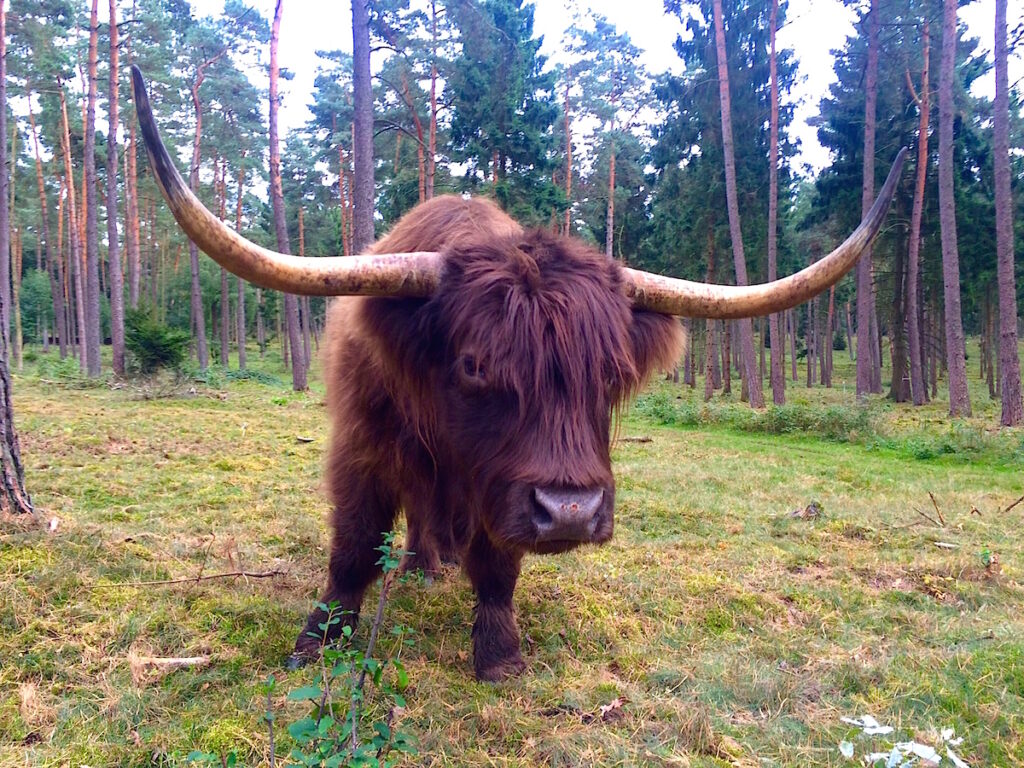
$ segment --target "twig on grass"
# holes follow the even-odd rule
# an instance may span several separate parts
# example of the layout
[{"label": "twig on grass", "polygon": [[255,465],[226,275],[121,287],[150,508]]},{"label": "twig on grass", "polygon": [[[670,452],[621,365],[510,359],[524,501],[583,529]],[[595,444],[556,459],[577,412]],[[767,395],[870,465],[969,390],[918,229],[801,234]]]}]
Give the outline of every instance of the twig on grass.
[{"label": "twig on grass", "polygon": [[928,494],[934,506],[939,519],[943,527],[945,527],[945,521],[942,514],[940,510],[936,499],[933,493],[929,491]]},{"label": "twig on grass", "polygon": [[1022,496],[1008,506],[1005,510],[1005,512],[1008,512],[1023,502],[1024,502],[1024,496]]},{"label": "twig on grass", "polygon": [[913,506],[914,511],[924,518],[937,527],[944,527],[944,525],[932,517],[921,510]]},{"label": "twig on grass", "polygon": [[269,578],[280,575],[285,575],[286,571],[276,569],[262,572],[238,571],[205,575],[201,574],[194,577],[162,580],[97,584],[92,585],[92,589],[118,588],[122,587],[129,588],[134,587],[191,583],[218,579],[242,577],[255,578]]}]

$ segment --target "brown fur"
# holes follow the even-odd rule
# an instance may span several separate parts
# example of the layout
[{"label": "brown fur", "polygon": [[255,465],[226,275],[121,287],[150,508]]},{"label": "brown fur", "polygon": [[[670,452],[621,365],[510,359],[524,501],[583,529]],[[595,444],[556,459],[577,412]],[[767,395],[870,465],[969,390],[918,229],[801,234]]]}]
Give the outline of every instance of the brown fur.
[{"label": "brown fur", "polygon": [[[608,501],[591,541],[599,544],[611,537],[614,489],[609,452],[611,413],[633,395],[652,372],[676,364],[684,337],[675,318],[630,308],[618,265],[577,240],[524,230],[490,201],[440,196],[413,209],[375,247],[380,252],[444,251],[446,263],[437,295],[429,299],[353,298],[338,300],[330,313],[325,369],[333,431],[327,462],[327,488],[334,507],[332,548],[325,602],[334,601],[357,614],[364,590],[378,574],[376,547],[401,508],[408,518],[410,566],[436,572],[441,557],[458,557],[479,596],[473,635],[476,673],[482,679],[499,679],[523,668],[511,599],[523,553],[564,551],[579,542],[539,542],[528,510],[535,487],[602,489]],[[296,654],[307,656],[316,652],[322,612],[314,611],[296,644]]]}]

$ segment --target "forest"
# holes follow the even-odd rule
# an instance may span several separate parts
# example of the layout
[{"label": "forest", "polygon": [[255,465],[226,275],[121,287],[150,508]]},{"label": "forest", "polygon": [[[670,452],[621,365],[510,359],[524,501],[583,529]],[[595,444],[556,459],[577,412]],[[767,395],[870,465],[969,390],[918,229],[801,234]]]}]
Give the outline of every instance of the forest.
[{"label": "forest", "polygon": [[[663,13],[681,24],[674,71],[650,71],[631,36],[583,3],[568,3],[559,56],[545,57],[530,0],[386,0],[351,3],[352,43],[318,52],[307,123],[281,130],[282,85],[293,77],[278,55],[280,25],[299,2],[193,2],[180,0],[0,0],[0,765],[640,765],[644,766],[869,765],[981,766],[1024,763],[1024,546],[1015,527],[1024,504],[1024,405],[1020,377],[1024,259],[1024,91],[1011,66],[1024,52],[1024,14],[1008,0],[992,1],[993,51],[969,33],[961,0],[841,0],[857,17],[812,122],[828,160],[819,172],[803,164],[794,124],[800,50],[776,45],[790,12],[788,0],[663,0]],[[830,253],[862,220],[901,149],[907,156],[885,227],[855,269],[827,292],[796,308],[755,320],[680,319],[689,340],[683,356],[617,417],[612,458],[618,490],[615,539],[606,546],[528,560],[515,601],[529,670],[518,681],[489,685],[471,679],[473,594],[450,563],[438,579],[399,573],[404,524],[379,547],[385,576],[368,594],[362,625],[312,669],[285,672],[282,663],[323,579],[324,336],[330,299],[284,294],[237,279],[204,255],[176,224],[150,167],[135,108],[131,68],[143,73],[160,132],[191,188],[214,214],[255,244],[310,258],[359,255],[418,204],[440,195],[486,196],[523,225],[581,239],[619,264],[688,280],[743,286],[777,280]]]},{"label": "forest", "polygon": [[[140,147],[126,66],[136,64],[151,80],[158,120],[170,146],[178,147],[192,185],[211,209],[257,243],[286,242],[304,256],[356,253],[368,240],[356,234],[359,183],[366,183],[377,235],[418,202],[443,193],[488,195],[523,223],[578,235],[626,264],[695,280],[759,282],[794,272],[828,251],[855,225],[899,147],[913,150],[887,228],[856,274],[805,307],[755,322],[748,340],[742,323],[685,320],[694,342],[677,375],[691,387],[707,369],[706,398],[731,390],[731,369],[756,407],[766,378],[776,404],[785,402],[786,360],[807,359],[806,385],[831,386],[834,350],[868,349],[857,361],[857,396],[883,392],[895,402],[925,403],[947,379],[951,414],[970,414],[963,349],[965,334],[981,339],[977,371],[1002,406],[1003,425],[1021,421],[1017,332],[1021,258],[1014,258],[1014,220],[1021,227],[1022,125],[1019,92],[1006,84],[1005,56],[1022,32],[1003,25],[995,100],[973,95],[972,85],[994,66],[986,50],[967,34],[949,3],[886,0],[857,4],[857,32],[835,56],[835,80],[814,121],[831,163],[814,178],[794,165],[798,146],[789,134],[797,50],[775,50],[773,31],[786,24],[786,3],[723,3],[721,39],[716,39],[713,4],[665,3],[687,26],[675,47],[683,74],[646,72],[631,38],[596,13],[577,10],[565,35],[563,60],[554,66],[542,57],[529,3],[374,3],[365,30],[372,50],[372,164],[358,178],[352,54],[320,50],[308,124],[279,139],[279,166],[268,159],[268,59],[272,21],[242,2],[228,2],[220,16],[202,17],[186,2],[110,3],[105,24],[84,3],[12,1],[6,17],[7,201],[9,252],[1,267],[12,368],[22,368],[26,349],[58,349],[91,377],[126,374],[125,318],[139,312],[191,336],[190,356],[201,373],[212,363],[246,368],[246,343],[278,344],[300,390],[324,321],[324,300],[297,301],[236,281],[199,254],[170,221]],[[286,232],[277,235],[268,191],[281,184]],[[727,201],[727,163],[736,187],[734,222]],[[723,105],[729,117],[731,150],[726,158],[722,127]],[[277,105],[276,69],[269,86]]]}]

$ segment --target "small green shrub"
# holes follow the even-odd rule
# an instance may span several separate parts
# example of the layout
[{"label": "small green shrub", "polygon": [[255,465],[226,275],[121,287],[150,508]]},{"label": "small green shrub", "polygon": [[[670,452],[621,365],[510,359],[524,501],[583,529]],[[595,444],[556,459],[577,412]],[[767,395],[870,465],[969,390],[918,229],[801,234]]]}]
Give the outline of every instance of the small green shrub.
[{"label": "small green shrub", "polygon": [[178,370],[185,359],[190,341],[189,334],[183,331],[170,328],[156,319],[151,310],[141,308],[129,309],[125,315],[125,347],[130,356],[129,369],[143,376],[151,375],[162,369]]},{"label": "small green shrub", "polygon": [[[396,579],[405,580],[397,573],[403,556],[409,553],[394,546],[394,533],[388,532],[379,548],[383,579],[377,608],[365,650],[356,643],[353,628],[347,624],[342,627],[342,636],[336,643],[325,643],[321,661],[312,681],[288,692],[288,701],[308,702],[308,714],[287,725],[285,730],[295,745],[288,754],[289,765],[358,768],[371,766],[386,768],[397,764],[401,755],[416,755],[412,738],[392,722],[395,710],[406,706],[404,694],[409,685],[409,678],[401,658],[402,651],[412,644],[409,627],[394,625],[388,633],[391,649],[387,653],[376,653],[390,588]],[[240,768],[236,752],[207,752],[196,750],[187,756],[188,763],[207,763]],[[331,627],[342,623],[344,614],[335,603],[327,605],[321,603],[317,605],[326,615],[326,620],[318,625],[325,641]],[[266,684],[267,707],[264,717],[273,744],[277,719],[271,704],[276,685],[275,676],[269,675]]]}]

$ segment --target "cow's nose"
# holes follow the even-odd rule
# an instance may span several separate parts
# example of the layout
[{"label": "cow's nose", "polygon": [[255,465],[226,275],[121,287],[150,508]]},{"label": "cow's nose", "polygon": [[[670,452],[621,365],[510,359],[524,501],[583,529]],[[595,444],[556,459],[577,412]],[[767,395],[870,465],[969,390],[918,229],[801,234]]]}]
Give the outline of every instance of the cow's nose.
[{"label": "cow's nose", "polygon": [[536,486],[533,490],[533,501],[532,520],[538,541],[591,541],[600,523],[600,514],[604,499],[604,489],[541,488]]}]

